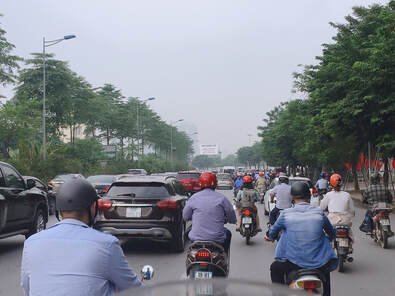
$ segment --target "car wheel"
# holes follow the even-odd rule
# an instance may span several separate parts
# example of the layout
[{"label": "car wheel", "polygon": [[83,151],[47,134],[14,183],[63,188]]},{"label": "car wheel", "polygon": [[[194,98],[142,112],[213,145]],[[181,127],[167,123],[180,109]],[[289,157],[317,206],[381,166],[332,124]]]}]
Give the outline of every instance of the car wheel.
[{"label": "car wheel", "polygon": [[181,226],[179,226],[177,232],[176,230],[176,235],[173,239],[170,244],[171,251],[179,253],[184,251],[185,245],[185,227],[184,223],[181,223]]},{"label": "car wheel", "polygon": [[45,217],[44,213],[42,209],[38,209],[34,220],[31,227],[29,231],[25,236],[27,238],[34,234],[46,229],[46,224]]}]

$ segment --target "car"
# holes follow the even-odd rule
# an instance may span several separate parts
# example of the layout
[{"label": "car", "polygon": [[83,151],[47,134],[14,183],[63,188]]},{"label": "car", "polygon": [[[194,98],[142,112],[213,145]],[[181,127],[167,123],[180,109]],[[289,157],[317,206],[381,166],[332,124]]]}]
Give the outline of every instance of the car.
[{"label": "car", "polygon": [[186,191],[190,194],[196,193],[197,192],[201,190],[200,186],[198,182],[198,178],[200,177],[201,173],[197,171],[181,171],[177,173],[176,177],[184,187]]},{"label": "car", "polygon": [[232,179],[230,174],[228,173],[218,173],[217,176],[217,189],[229,189],[227,190],[233,189],[233,179]]},{"label": "car", "polygon": [[116,180],[116,176],[114,175],[94,175],[88,177],[87,180],[88,181],[93,185],[97,192],[99,196],[101,196],[105,195],[108,191],[112,183]]},{"label": "car", "polygon": [[32,177],[25,180],[15,168],[9,164],[4,162],[0,162],[0,239],[22,234],[27,238],[36,233],[45,229],[48,221],[48,201],[45,192],[36,187],[36,182]]},{"label": "car", "polygon": [[85,179],[83,175],[79,174],[61,174],[54,177],[48,184],[52,190],[52,191],[55,196],[57,192],[62,184],[69,180],[74,179]]},{"label": "car", "polygon": [[32,176],[22,176],[26,183],[30,179],[34,180],[35,184],[35,187],[42,191],[46,196],[48,201],[48,209],[49,215],[51,215],[55,214],[56,210],[55,196],[53,194],[51,188],[44,183],[44,182],[37,178]]},{"label": "car", "polygon": [[148,174],[146,170],[144,169],[128,169],[128,174],[135,175],[146,175]]},{"label": "car", "polygon": [[[277,178],[273,179],[267,191],[265,192],[264,199],[263,204],[264,202],[264,211],[265,215],[268,215],[270,211],[274,208],[275,204],[270,202],[270,195],[274,187],[279,184],[278,176]],[[289,177],[289,185],[291,185],[296,182],[300,181],[309,183],[308,184],[313,197],[314,193],[315,195],[315,189],[310,179],[309,178],[301,177]]]},{"label": "car", "polygon": [[182,212],[188,198],[187,193],[181,183],[175,177],[157,176],[135,176],[127,178],[125,177],[114,182],[105,196],[98,200],[98,206],[99,212],[94,227],[102,232],[109,233],[119,238],[130,238],[147,239],[157,241],[167,242],[173,251],[180,252],[184,250],[186,238],[186,224],[183,220],[182,216]]}]

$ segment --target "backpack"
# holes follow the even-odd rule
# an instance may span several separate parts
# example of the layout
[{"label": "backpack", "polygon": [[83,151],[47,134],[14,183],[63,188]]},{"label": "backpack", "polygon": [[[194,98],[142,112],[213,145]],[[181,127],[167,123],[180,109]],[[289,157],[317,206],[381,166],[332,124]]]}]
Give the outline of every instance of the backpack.
[{"label": "backpack", "polygon": [[243,189],[243,191],[241,201],[241,207],[253,207],[256,201],[256,190],[252,189]]}]

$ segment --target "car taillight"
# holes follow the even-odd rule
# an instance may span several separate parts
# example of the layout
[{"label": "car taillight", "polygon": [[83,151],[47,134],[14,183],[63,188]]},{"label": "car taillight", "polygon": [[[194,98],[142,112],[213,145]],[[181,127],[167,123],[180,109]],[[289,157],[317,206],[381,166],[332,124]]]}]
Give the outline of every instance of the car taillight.
[{"label": "car taillight", "polygon": [[203,250],[199,250],[196,255],[196,259],[199,260],[207,260],[211,258],[211,256],[210,252]]},{"label": "car taillight", "polygon": [[53,182],[51,180],[48,184],[49,186],[53,186]]},{"label": "car taillight", "polygon": [[337,237],[347,237],[348,235],[348,231],[345,229],[337,229],[336,234]]},{"label": "car taillight", "polygon": [[157,203],[157,206],[162,209],[177,209],[178,207],[177,201],[171,200],[167,201],[161,201]]},{"label": "car taillight", "polygon": [[102,189],[104,190],[103,191],[104,193],[108,192],[108,191],[110,187],[106,187]]},{"label": "car taillight", "polygon": [[298,287],[304,289],[316,289],[321,287],[321,282],[317,280],[306,280],[304,281],[298,281],[297,284]]},{"label": "car taillight", "polygon": [[101,210],[107,210],[111,208],[112,206],[112,202],[108,200],[99,199],[98,202],[98,209]]},{"label": "car taillight", "polygon": [[317,189],[313,187],[312,190],[312,194],[317,194],[318,193]]}]

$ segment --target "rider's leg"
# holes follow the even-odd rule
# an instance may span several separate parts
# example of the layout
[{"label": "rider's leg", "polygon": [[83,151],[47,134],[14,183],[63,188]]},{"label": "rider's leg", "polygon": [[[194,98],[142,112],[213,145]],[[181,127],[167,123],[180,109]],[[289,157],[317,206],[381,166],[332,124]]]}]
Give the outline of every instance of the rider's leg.
[{"label": "rider's leg", "polygon": [[238,208],[237,211],[238,214],[237,219],[237,224],[236,231],[240,230],[241,224],[241,208]]},{"label": "rider's leg", "polygon": [[224,227],[225,236],[226,236],[224,243],[222,244],[227,254],[229,252],[231,241],[232,236],[231,231]]},{"label": "rider's leg", "polygon": [[274,224],[276,221],[276,217],[279,210],[277,207],[274,207],[272,211],[270,211],[269,217],[269,221],[270,225],[274,225]]},{"label": "rider's leg", "polygon": [[257,207],[254,204],[254,207],[253,207],[256,218],[256,223],[257,231],[262,231],[262,229],[260,225],[260,223],[258,211]]},{"label": "rider's leg", "polygon": [[300,268],[300,267],[288,261],[283,262],[279,261],[275,261],[271,264],[270,268],[271,276],[272,283],[276,283],[285,284],[285,280],[286,274],[293,270],[301,269]]}]

